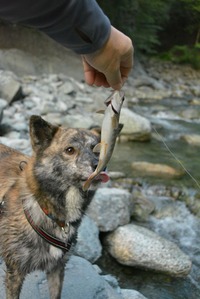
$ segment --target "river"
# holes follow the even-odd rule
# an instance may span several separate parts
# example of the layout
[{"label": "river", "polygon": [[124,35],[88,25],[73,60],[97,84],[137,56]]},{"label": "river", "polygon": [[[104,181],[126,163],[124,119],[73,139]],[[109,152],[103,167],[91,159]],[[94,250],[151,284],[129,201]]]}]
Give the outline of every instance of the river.
[{"label": "river", "polygon": [[[142,142],[117,143],[110,165],[110,170],[116,171],[119,170],[124,172],[126,176],[138,179],[142,184],[143,191],[149,199],[159,202],[168,201],[167,209],[170,205],[175,212],[160,218],[152,214],[147,221],[139,224],[149,228],[164,237],[176,243],[183,251],[189,255],[193,263],[192,270],[189,276],[185,278],[176,278],[153,272],[120,265],[104,250],[104,254],[99,263],[105,272],[115,275],[119,280],[120,286],[124,288],[130,288],[138,290],[149,299],[196,299],[200,298],[200,219],[196,217],[189,211],[184,202],[163,196],[165,195],[152,194],[152,186],[157,186],[156,188],[167,186],[175,187],[185,192],[192,197],[195,192],[200,193],[200,189],[198,185],[200,181],[200,162],[199,147],[190,145],[179,138],[184,134],[200,134],[200,122],[198,118],[190,119],[182,117],[180,111],[190,109],[188,98],[174,99],[165,99],[161,101],[148,103],[142,101],[138,104],[131,107],[132,110],[148,118],[151,122],[152,126],[156,131],[152,130],[152,138],[150,142],[140,143]],[[173,180],[150,177],[140,177],[131,169],[131,163],[135,161],[145,161],[153,163],[163,163],[178,168],[184,167],[190,173],[185,175],[180,179]],[[200,106],[196,106],[196,111],[200,111]],[[168,147],[170,150],[173,154],[169,152]]]}]

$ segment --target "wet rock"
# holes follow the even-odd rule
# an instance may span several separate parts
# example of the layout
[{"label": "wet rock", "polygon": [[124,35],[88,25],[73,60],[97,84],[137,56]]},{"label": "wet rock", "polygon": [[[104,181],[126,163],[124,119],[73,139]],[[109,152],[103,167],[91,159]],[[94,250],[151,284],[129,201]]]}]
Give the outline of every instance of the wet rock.
[{"label": "wet rock", "polygon": [[1,71],[0,74],[0,97],[4,98],[8,103],[12,103],[11,102],[19,99],[22,98],[22,89],[21,85],[14,77],[11,73]]},{"label": "wet rock", "polygon": [[111,180],[122,179],[120,178],[125,178],[125,173],[118,171],[109,171],[109,173],[108,173]]},{"label": "wet rock", "polygon": [[192,108],[188,108],[183,110],[179,113],[182,118],[191,120],[194,119],[199,119],[200,113],[200,111],[198,109]]},{"label": "wet rock", "polygon": [[142,294],[135,290],[126,289],[122,289],[121,292],[121,293],[123,297],[123,299],[148,299],[142,295]]},{"label": "wet rock", "polygon": [[138,190],[134,190],[132,193],[133,207],[132,216],[135,220],[140,221],[147,221],[149,217],[149,216],[155,209],[155,204],[146,197],[142,192]]},{"label": "wet rock", "polygon": [[184,201],[188,208],[192,213],[194,215],[200,218],[200,193],[198,192],[194,194],[193,194],[190,192],[184,192],[186,193],[182,195],[181,200]]},{"label": "wet rock", "polygon": [[191,98],[193,99],[189,100],[189,104],[199,106],[200,104],[200,98]]},{"label": "wet rock", "polygon": [[199,85],[194,86],[194,84],[190,89],[193,94],[198,97],[199,95],[200,97],[200,89]]},{"label": "wet rock", "polygon": [[114,230],[119,226],[129,223],[130,219],[130,193],[127,191],[115,188],[101,188],[97,190],[97,191],[88,209],[87,213],[95,222],[101,231],[105,232]]},{"label": "wet rock", "polygon": [[181,138],[183,140],[189,144],[192,145],[196,146],[200,146],[200,135],[196,134],[184,134],[186,135],[182,135]]},{"label": "wet rock", "polygon": [[0,123],[1,123],[3,116],[3,109],[0,109]]},{"label": "wet rock", "polygon": [[166,273],[172,276],[178,276],[176,277],[186,276],[190,272],[191,268],[191,262],[188,256],[179,249],[177,245],[159,236],[153,232],[148,229],[132,224],[127,224],[129,225],[122,226],[118,228],[113,232],[106,236],[106,244],[111,255],[120,263],[124,265],[131,266],[140,267]]},{"label": "wet rock", "polygon": [[148,119],[145,118],[133,112],[127,108],[122,108],[120,118],[120,123],[124,124],[123,130],[122,128],[120,140],[134,140],[145,141],[150,139],[151,135],[151,125]]},{"label": "wet rock", "polygon": [[160,177],[165,178],[178,178],[182,177],[185,173],[185,171],[181,169],[181,170],[173,168],[173,167],[163,164],[158,164],[147,162],[142,161],[138,162],[133,162],[131,165],[132,169],[138,173],[138,175],[147,176]]},{"label": "wet rock", "polygon": [[92,263],[94,263],[101,255],[102,248],[101,244],[99,240],[99,230],[97,226],[93,220],[86,216],[83,219],[78,231],[78,235],[77,242],[75,249],[75,253],[80,256],[86,259]]}]

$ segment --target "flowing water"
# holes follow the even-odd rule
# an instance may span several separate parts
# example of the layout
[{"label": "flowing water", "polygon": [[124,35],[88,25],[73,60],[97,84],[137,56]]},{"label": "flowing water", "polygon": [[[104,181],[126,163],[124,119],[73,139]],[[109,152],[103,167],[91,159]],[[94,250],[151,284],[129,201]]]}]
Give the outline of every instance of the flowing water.
[{"label": "flowing water", "polygon": [[[151,141],[146,143],[134,142],[117,144],[110,166],[110,170],[123,171],[129,177],[133,177],[137,178],[138,176],[131,168],[131,163],[137,161],[145,161],[153,163],[162,163],[170,165],[176,168],[181,168],[180,162],[185,167],[190,174],[175,180],[146,177],[142,178],[144,193],[150,197],[150,193],[147,188],[153,184],[162,185],[175,186],[187,192],[191,195],[196,192],[200,192],[199,184],[200,182],[200,147],[189,145],[185,142],[179,139],[182,134],[200,134],[200,121],[198,118],[191,120],[179,116],[181,111],[185,109],[190,109],[187,99],[167,99],[156,103],[144,103],[140,102],[140,105],[132,107],[133,111],[148,118],[151,122],[152,126],[156,128],[156,132],[153,130],[153,137]],[[149,299],[200,299],[200,219],[196,217],[191,213],[183,202],[171,200],[171,205],[175,212],[162,218],[156,218],[156,216],[151,216],[147,222],[141,224],[153,230],[157,233],[169,240],[175,242],[185,253],[189,255],[193,263],[192,270],[189,276],[185,278],[172,278],[170,276],[134,268],[121,266],[105,252],[104,256],[100,261],[101,267],[118,278],[121,287],[135,289],[139,291]],[[162,196],[151,195],[158,203],[164,200]],[[177,159],[170,153],[165,144],[168,146]],[[194,108],[198,114],[200,110],[199,106]]]}]

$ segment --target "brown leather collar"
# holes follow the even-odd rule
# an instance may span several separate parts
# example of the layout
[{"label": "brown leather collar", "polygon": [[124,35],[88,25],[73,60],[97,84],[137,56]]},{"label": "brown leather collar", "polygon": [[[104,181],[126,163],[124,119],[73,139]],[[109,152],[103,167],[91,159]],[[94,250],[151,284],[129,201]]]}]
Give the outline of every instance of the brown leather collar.
[{"label": "brown leather collar", "polygon": [[67,244],[65,243],[61,240],[53,236],[46,232],[39,226],[35,223],[28,209],[23,207],[24,208],[24,212],[27,219],[30,224],[37,234],[47,242],[52,245],[58,248],[63,250],[64,252],[65,253],[69,251],[71,247],[71,243],[69,241]]}]

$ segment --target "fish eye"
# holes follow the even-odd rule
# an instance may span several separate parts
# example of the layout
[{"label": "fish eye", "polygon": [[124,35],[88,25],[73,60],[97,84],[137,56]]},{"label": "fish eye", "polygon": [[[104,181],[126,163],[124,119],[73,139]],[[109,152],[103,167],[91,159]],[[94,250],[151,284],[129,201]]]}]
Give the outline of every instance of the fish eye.
[{"label": "fish eye", "polygon": [[65,149],[65,153],[69,155],[73,155],[75,152],[75,151],[74,147],[68,147]]}]

